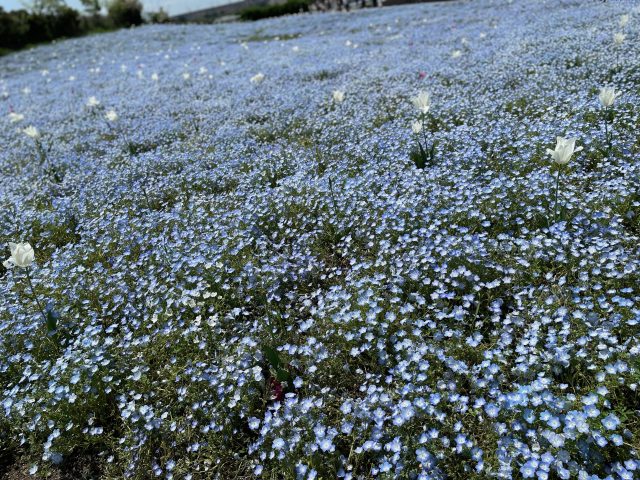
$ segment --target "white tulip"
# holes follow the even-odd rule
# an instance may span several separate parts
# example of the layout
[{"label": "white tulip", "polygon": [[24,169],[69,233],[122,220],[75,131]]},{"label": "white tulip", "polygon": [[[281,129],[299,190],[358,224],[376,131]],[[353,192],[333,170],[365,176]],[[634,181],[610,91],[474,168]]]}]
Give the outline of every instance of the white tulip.
[{"label": "white tulip", "polygon": [[625,14],[620,16],[619,23],[620,28],[625,28],[628,23],[630,19],[630,16],[627,14]]},{"label": "white tulip", "polygon": [[105,117],[108,121],[113,122],[117,121],[119,117],[116,111],[112,109],[105,113]]},{"label": "white tulip", "polygon": [[10,123],[14,123],[22,121],[24,119],[24,115],[22,114],[17,113],[13,112],[10,112],[8,116],[9,116],[9,119]]},{"label": "white tulip", "polygon": [[613,38],[616,45],[621,45],[624,41],[626,39],[626,35],[620,32],[618,32],[614,34]]},{"label": "white tulip", "polygon": [[422,131],[422,123],[419,121],[414,121],[411,125],[411,126],[413,133],[418,134]]},{"label": "white tulip", "polygon": [[572,155],[577,152],[581,151],[584,147],[575,147],[576,138],[570,138],[566,139],[562,137],[557,137],[557,142],[555,150],[547,149],[547,153],[551,155],[555,163],[559,165],[566,165],[570,160]]},{"label": "white tulip", "polygon": [[151,76],[152,81],[153,81],[157,82],[159,79],[159,77],[157,73],[153,73]]},{"label": "white tulip", "polygon": [[9,246],[11,253],[10,258],[3,262],[4,267],[8,269],[14,266],[25,268],[31,265],[35,258],[34,251],[29,243],[17,243],[9,242]]},{"label": "white tulip", "polygon": [[190,79],[190,73],[186,72],[182,74],[182,76],[185,81]]},{"label": "white tulip", "polygon": [[458,58],[462,56],[462,51],[460,50],[456,50],[452,52],[451,57],[454,59]]},{"label": "white tulip", "polygon": [[339,103],[343,102],[345,96],[345,92],[340,90],[336,90],[334,91],[333,91],[332,95],[335,102]]},{"label": "white tulip", "polygon": [[40,133],[36,127],[32,126],[29,126],[22,130],[24,134],[33,139],[36,140],[40,138]]},{"label": "white tulip", "polygon": [[600,103],[606,108],[612,106],[615,101],[622,93],[616,90],[612,87],[604,87],[600,89],[599,97]]},{"label": "white tulip", "polygon": [[100,105],[100,101],[94,96],[90,96],[86,104],[87,107],[92,108],[96,107]]},{"label": "white tulip", "polygon": [[258,84],[262,82],[263,81],[265,77],[264,74],[260,73],[259,73],[250,78],[250,82],[254,84]]},{"label": "white tulip", "polygon": [[416,96],[411,99],[413,104],[420,112],[424,114],[428,113],[431,105],[429,93],[422,91]]}]

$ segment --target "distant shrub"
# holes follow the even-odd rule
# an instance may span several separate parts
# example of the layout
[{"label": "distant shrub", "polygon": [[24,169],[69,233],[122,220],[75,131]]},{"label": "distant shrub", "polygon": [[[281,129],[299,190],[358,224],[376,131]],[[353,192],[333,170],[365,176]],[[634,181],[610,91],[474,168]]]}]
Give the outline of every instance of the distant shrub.
[{"label": "distant shrub", "polygon": [[0,47],[7,49],[13,49],[20,48],[25,45],[27,36],[29,31],[29,13],[24,10],[15,11],[10,13],[5,11],[0,6]]},{"label": "distant shrub", "polygon": [[65,38],[77,36],[83,33],[83,26],[78,12],[66,6],[62,6],[54,11],[30,12],[22,10],[7,12],[0,8],[0,48],[9,49],[18,49],[33,44],[50,41],[57,38]]},{"label": "distant shrub", "polygon": [[127,27],[140,25],[143,23],[142,14],[143,6],[139,0],[113,0],[107,5],[108,16],[115,27]]},{"label": "distant shrub", "polygon": [[169,15],[162,7],[157,11],[149,12],[147,15],[147,21],[154,24],[169,23],[170,19]]},{"label": "distant shrub", "polygon": [[246,20],[253,21],[265,18],[273,17],[309,11],[311,0],[287,0],[286,3],[281,4],[249,7],[241,11],[240,16],[242,20]]}]

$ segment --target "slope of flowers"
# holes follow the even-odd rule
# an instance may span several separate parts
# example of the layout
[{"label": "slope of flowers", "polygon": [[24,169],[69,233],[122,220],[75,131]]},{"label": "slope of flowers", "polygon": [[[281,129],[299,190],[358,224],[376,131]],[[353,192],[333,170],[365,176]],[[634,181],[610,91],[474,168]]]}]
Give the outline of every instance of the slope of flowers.
[{"label": "slope of flowers", "polygon": [[[209,26],[153,26],[64,42],[0,58],[0,240],[31,243],[36,261],[0,271],[0,465],[14,461],[37,477],[87,458],[99,478],[421,478],[631,479],[640,477],[640,17],[632,1],[477,0],[370,10],[349,14],[301,15],[256,23]],[[581,148],[561,171],[549,154],[558,136],[575,138]],[[421,90],[431,92],[430,111],[419,134],[410,127],[420,114],[410,100]],[[430,163],[418,169],[409,156],[421,138],[435,147]],[[597,98],[601,87],[609,85],[622,93],[606,111]]]}]

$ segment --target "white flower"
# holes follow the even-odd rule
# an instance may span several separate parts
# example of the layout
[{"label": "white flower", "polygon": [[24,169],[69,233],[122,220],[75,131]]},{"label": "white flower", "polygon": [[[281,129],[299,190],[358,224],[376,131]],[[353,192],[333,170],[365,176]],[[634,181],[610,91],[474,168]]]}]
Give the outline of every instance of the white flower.
[{"label": "white flower", "polygon": [[618,32],[614,34],[613,38],[616,45],[621,45],[624,41],[626,37],[627,36],[620,32]]},{"label": "white flower", "polygon": [[153,73],[151,76],[152,81],[156,81],[156,83],[159,79],[159,77],[157,73]]},{"label": "white flower", "polygon": [[117,112],[115,110],[111,109],[105,113],[105,117],[108,121],[113,122],[117,121],[119,117],[118,116]]},{"label": "white flower", "polygon": [[630,16],[627,14],[623,14],[625,15],[621,15],[619,19],[619,24],[620,28],[624,28],[628,23],[630,19]]},{"label": "white flower", "polygon": [[22,121],[24,119],[24,115],[22,114],[17,113],[13,112],[10,112],[8,116],[9,116],[9,119],[10,123],[14,123]]},{"label": "white flower", "polygon": [[345,96],[345,92],[340,90],[336,90],[334,91],[333,91],[332,95],[335,102],[339,103],[343,102]]},{"label": "white flower", "polygon": [[572,155],[577,152],[581,151],[584,147],[575,147],[576,138],[570,138],[566,139],[562,137],[557,137],[557,142],[555,150],[547,149],[547,153],[551,155],[555,163],[562,165],[566,165],[570,160]]},{"label": "white flower", "polygon": [[413,104],[420,112],[424,114],[428,113],[431,105],[429,93],[422,91],[416,96],[411,99]]},{"label": "white flower", "polygon": [[87,107],[92,108],[96,107],[100,105],[100,101],[94,96],[90,96],[86,104]]},{"label": "white flower", "polygon": [[451,57],[455,59],[456,58],[458,58],[462,56],[462,51],[460,50],[456,50],[452,52]]},{"label": "white flower", "polygon": [[418,134],[422,131],[422,124],[421,122],[416,120],[411,125],[411,126],[413,133]]},{"label": "white flower", "polygon": [[208,73],[208,69],[206,67],[202,66],[199,70],[199,74],[203,75]]},{"label": "white flower", "polygon": [[299,50],[300,50],[298,46],[293,46],[292,49],[293,52],[299,52]]},{"label": "white flower", "polygon": [[39,139],[40,137],[40,133],[36,127],[32,126],[29,126],[22,130],[23,133],[33,139]]},{"label": "white flower", "polygon": [[182,74],[182,76],[185,81],[190,79],[190,73],[186,72]]},{"label": "white flower", "polygon": [[621,92],[617,91],[612,87],[602,87],[599,94],[599,99],[602,105],[606,108],[612,106],[615,101],[621,94]]},{"label": "white flower", "polygon": [[3,262],[4,268],[11,268],[14,266],[25,268],[29,266],[35,259],[34,251],[29,243],[17,243],[9,242],[9,246],[11,253],[10,258]]},{"label": "white flower", "polygon": [[262,82],[263,81],[265,77],[264,74],[260,73],[259,73],[250,78],[250,82],[254,84],[258,84]]}]

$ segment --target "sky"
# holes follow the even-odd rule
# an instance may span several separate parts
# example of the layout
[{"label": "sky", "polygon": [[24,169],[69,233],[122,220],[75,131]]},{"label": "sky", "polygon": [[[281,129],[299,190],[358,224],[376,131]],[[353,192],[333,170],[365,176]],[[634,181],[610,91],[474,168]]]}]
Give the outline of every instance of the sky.
[{"label": "sky", "polygon": [[[197,10],[233,2],[238,0],[142,0],[145,11],[156,11],[161,7],[165,9],[171,15]],[[25,4],[30,4],[29,0],[0,0],[0,6],[7,10],[11,10],[24,8]],[[82,11],[82,3],[78,0],[64,0],[69,6]]]}]

